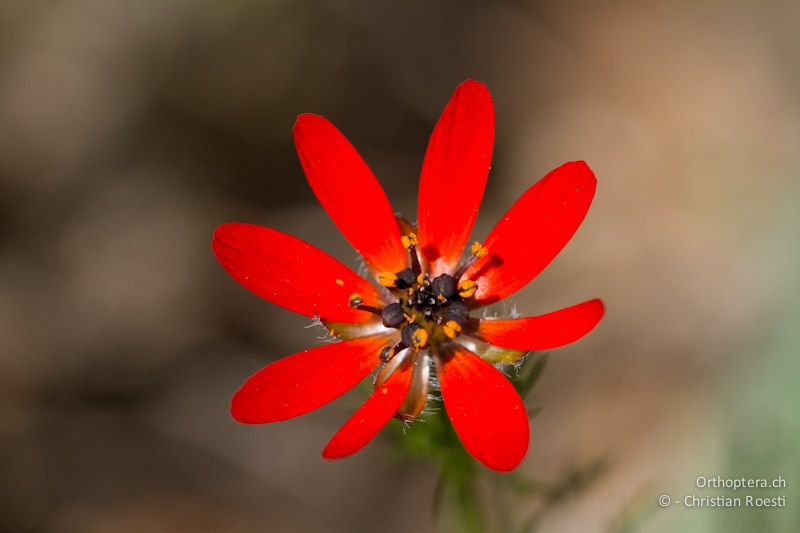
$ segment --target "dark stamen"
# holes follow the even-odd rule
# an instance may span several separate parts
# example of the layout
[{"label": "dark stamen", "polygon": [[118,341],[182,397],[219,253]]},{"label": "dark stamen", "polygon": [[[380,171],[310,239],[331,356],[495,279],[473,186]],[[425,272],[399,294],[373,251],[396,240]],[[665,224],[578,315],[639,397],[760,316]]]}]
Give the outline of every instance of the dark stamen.
[{"label": "dark stamen", "polygon": [[412,267],[413,271],[417,276],[422,272],[420,261],[415,246],[408,247],[408,249]]},{"label": "dark stamen", "polygon": [[401,325],[406,320],[403,307],[398,303],[392,303],[384,308],[381,313],[383,323],[385,327],[395,328]]},{"label": "dark stamen", "polygon": [[380,360],[384,363],[386,363],[392,359],[396,352],[394,347],[390,346],[385,346],[380,353]]},{"label": "dark stamen", "polygon": [[421,272],[421,267],[418,255],[416,251],[416,245],[418,244],[418,240],[416,234],[412,232],[409,232],[400,239],[403,245],[409,252],[413,272],[418,276]]},{"label": "dark stamen", "polygon": [[453,302],[448,308],[444,316],[444,321],[454,321],[463,327],[465,326],[469,318],[469,307],[466,303],[460,302]]},{"label": "dark stamen", "polygon": [[396,286],[399,288],[406,288],[412,286],[416,280],[417,276],[412,269],[407,268],[397,273],[397,277]]},{"label": "dark stamen", "polygon": [[427,344],[428,334],[426,330],[417,324],[411,324],[403,329],[401,335],[402,341],[405,345],[414,347],[415,348],[422,348]]},{"label": "dark stamen", "polygon": [[365,305],[361,304],[363,305],[356,306],[355,309],[356,309],[374,314],[382,317],[382,310],[373,306]]},{"label": "dark stamen", "polygon": [[435,296],[441,296],[447,299],[452,298],[456,291],[456,279],[448,274],[442,274],[433,279],[431,284],[431,288]]},{"label": "dark stamen", "polygon": [[350,296],[349,301],[349,306],[352,308],[375,314],[378,316],[382,316],[382,310],[375,307],[363,304],[363,299],[361,295],[357,293],[355,293]]}]

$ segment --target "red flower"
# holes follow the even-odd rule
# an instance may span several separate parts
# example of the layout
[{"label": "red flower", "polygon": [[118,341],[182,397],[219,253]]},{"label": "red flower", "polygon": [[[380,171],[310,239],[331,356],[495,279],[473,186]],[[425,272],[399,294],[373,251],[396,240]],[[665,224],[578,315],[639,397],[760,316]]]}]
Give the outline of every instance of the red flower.
[{"label": "red flower", "polygon": [[470,313],[513,294],[541,272],[571,238],[586,214],[596,188],[596,177],[583,161],[562,165],[531,186],[501,219],[484,242],[471,245],[468,259],[461,257],[475,221],[489,171],[494,138],[494,108],[488,89],[477,81],[466,81],[457,88],[433,131],[421,171],[417,227],[395,215],[379,183],[355,149],[335,127],[322,116],[301,114],[294,127],[295,144],[306,176],[320,202],[349,242],[360,252],[380,286],[376,286],[318,248],[277,230],[243,223],[222,224],[215,232],[212,246],[218,260],[235,280],[265,299],[308,317],[317,317],[342,341],[313,348],[274,362],[250,377],[232,399],[231,415],[240,422],[256,424],[279,421],[307,413],[339,397],[378,368],[373,394],[329,442],[322,455],[330,460],[353,454],[370,441],[393,416],[412,421],[422,410],[437,380],[448,416],[467,450],[484,465],[503,472],[515,468],[525,455],[530,438],[526,409],[511,383],[494,366],[475,353],[485,343],[515,350],[545,350],[573,342],[592,330],[604,313],[603,303],[596,299],[540,316],[507,319],[475,318]]}]

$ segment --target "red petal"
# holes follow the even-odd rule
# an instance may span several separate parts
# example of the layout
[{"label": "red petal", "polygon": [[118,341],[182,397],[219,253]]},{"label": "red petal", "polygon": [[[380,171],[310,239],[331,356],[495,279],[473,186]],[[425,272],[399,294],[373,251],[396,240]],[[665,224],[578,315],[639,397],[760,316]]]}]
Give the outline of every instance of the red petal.
[{"label": "red petal", "polygon": [[254,424],[280,421],[301,415],[327,404],[351,389],[378,366],[380,349],[389,342],[386,335],[374,335],[320,346],[281,359],[263,368],[248,379],[234,396],[231,403],[231,415],[240,422]]},{"label": "red petal", "polygon": [[598,298],[577,305],[542,315],[508,320],[480,319],[478,330],[472,335],[496,346],[517,350],[542,350],[556,348],[574,342],[591,331],[604,315],[604,306]]},{"label": "red petal", "polygon": [[434,128],[424,159],[421,175],[418,212],[420,245],[423,255],[433,263],[433,273],[454,269],[460,258],[465,244],[471,232],[482,198],[491,162],[494,137],[494,108],[490,93],[484,85],[474,80],[469,80],[461,84],[454,93]]},{"label": "red petal", "polygon": [[358,451],[368,443],[392,418],[405,399],[409,389],[414,365],[405,364],[394,372],[370,397],[333,437],[325,448],[322,455],[327,459],[335,459],[345,457]]},{"label": "red petal", "polygon": [[500,471],[509,471],[516,467],[526,454],[529,442],[529,427],[526,409],[512,384],[493,366],[465,348],[457,345],[451,358],[439,365],[439,377],[442,396],[449,418],[466,449],[479,461],[488,467]]},{"label": "red petal", "polygon": [[526,191],[497,224],[484,243],[489,253],[468,269],[463,278],[478,282],[478,290],[475,297],[477,305],[486,305],[506,297],[524,286],[544,269],[568,242],[584,219],[595,192],[596,178],[584,161],[565,163],[549,173]]},{"label": "red petal", "polygon": [[408,260],[407,253],[401,243],[401,233],[393,210],[380,184],[356,150],[336,127],[323,117],[304,113],[298,117],[294,127],[295,145],[308,182],[322,205],[341,232],[348,240],[376,270],[396,272],[406,267]]},{"label": "red petal", "polygon": [[299,239],[276,230],[251,224],[229,223],[220,226],[215,230],[212,247],[217,259],[234,279],[257,295],[288,309],[307,316],[319,315],[323,319],[331,322],[358,323],[375,319],[373,314],[349,308],[349,296],[354,293],[361,294],[366,304],[380,306],[382,296],[374,286],[342,263],[315,247]]}]

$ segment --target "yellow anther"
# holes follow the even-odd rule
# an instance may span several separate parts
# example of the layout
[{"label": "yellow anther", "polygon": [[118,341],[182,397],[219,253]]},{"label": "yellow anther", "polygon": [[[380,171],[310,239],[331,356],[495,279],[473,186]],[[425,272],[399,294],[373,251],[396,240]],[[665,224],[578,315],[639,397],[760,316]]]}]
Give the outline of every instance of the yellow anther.
[{"label": "yellow anther", "polygon": [[344,281],[341,279],[337,278],[335,281],[335,283],[339,286],[344,286]]},{"label": "yellow anther", "polygon": [[473,243],[470,249],[472,255],[478,258],[484,257],[488,252],[487,248],[480,243],[476,241],[477,242]]},{"label": "yellow anther", "polygon": [[378,282],[382,285],[390,288],[395,287],[398,278],[396,274],[391,272],[382,272],[378,274]]},{"label": "yellow anther", "polygon": [[416,234],[412,232],[408,233],[408,234],[401,237],[401,242],[403,246],[407,249],[417,246],[418,240]]},{"label": "yellow anther", "polygon": [[404,316],[406,320],[409,324],[411,324],[415,322],[418,316],[417,314],[412,314],[410,315],[406,313],[404,313]]},{"label": "yellow anther", "polygon": [[354,293],[350,295],[349,300],[349,305],[351,308],[355,308],[359,306],[363,303],[363,299],[361,295],[357,293]]},{"label": "yellow anther", "polygon": [[439,294],[436,298],[439,303],[444,303],[448,300],[447,299],[443,294]]},{"label": "yellow anther", "polygon": [[418,275],[416,280],[417,282],[417,284],[422,285],[425,277],[426,276],[422,273]]},{"label": "yellow anther", "polygon": [[450,320],[444,324],[443,329],[446,336],[451,339],[455,339],[462,331],[462,327],[456,321]]},{"label": "yellow anther", "polygon": [[394,347],[390,346],[385,346],[380,352],[379,356],[382,362],[386,363],[390,361],[394,357],[395,353]]},{"label": "yellow anther", "polygon": [[459,294],[462,298],[469,298],[473,296],[477,290],[477,285],[474,281],[470,280],[460,282],[458,286]]},{"label": "yellow anther", "polygon": [[413,347],[418,349],[426,346],[428,339],[428,334],[426,330],[422,328],[420,328],[415,331],[413,335],[412,340]]}]

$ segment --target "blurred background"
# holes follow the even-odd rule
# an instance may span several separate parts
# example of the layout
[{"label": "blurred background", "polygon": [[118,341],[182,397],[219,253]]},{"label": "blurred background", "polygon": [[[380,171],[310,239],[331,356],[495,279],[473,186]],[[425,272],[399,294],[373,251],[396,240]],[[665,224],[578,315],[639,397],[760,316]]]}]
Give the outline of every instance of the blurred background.
[{"label": "blurred background", "polygon": [[[306,239],[354,266],[358,261],[307,187],[292,144],[291,127],[298,112],[322,113],[341,128],[376,172],[397,209],[413,219],[418,175],[430,130],[454,88],[467,77],[486,82],[496,101],[497,133],[494,163],[474,237],[483,238],[516,197],[547,171],[568,160],[586,159],[599,177],[598,193],[584,225],[557,260],[513,300],[524,314],[541,313],[599,295],[607,304],[607,317],[589,337],[554,353],[536,390],[531,451],[521,471],[544,482],[558,479],[575,466],[601,460],[607,467],[586,488],[542,510],[523,498],[513,508],[522,517],[537,511],[537,531],[797,531],[800,526],[799,290],[800,201],[800,6],[794,1],[604,2],[508,1],[504,2],[230,1],[5,0],[0,9],[0,530],[11,532],[171,532],[436,531],[431,511],[436,467],[397,461],[385,433],[354,458],[328,464],[319,457],[322,448],[360,399],[358,391],[308,416],[270,426],[241,426],[228,417],[229,397],[249,374],[271,361],[319,342],[305,319],[266,303],[231,281],[209,251],[213,228],[225,221],[247,221],[275,227]],[[788,508],[766,510],[658,509],[657,495],[713,494],[694,488],[698,476],[785,477]]]}]

